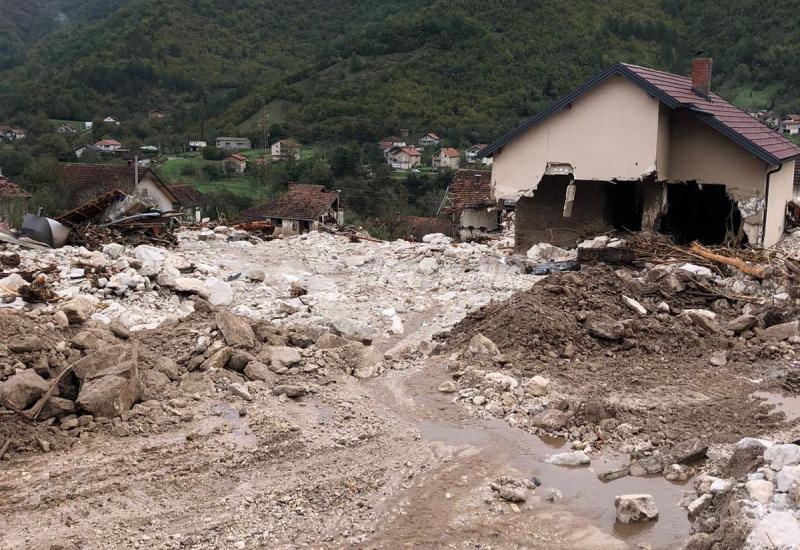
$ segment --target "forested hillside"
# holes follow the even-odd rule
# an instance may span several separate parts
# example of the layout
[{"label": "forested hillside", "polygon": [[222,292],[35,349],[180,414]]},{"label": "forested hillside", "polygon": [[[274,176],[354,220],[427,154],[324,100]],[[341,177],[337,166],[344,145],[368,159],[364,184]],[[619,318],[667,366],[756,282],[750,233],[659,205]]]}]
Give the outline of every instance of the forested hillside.
[{"label": "forested hillside", "polygon": [[[123,118],[140,117],[153,107],[168,110],[174,127],[188,134],[223,132],[254,133],[260,120],[307,140],[371,140],[403,127],[441,131],[453,142],[486,141],[608,65],[622,60],[686,73],[692,55],[699,50],[715,58],[715,88],[744,107],[773,106],[781,112],[800,110],[800,42],[797,38],[800,14],[794,1],[735,0],[721,3],[680,0],[537,2],[518,0],[407,0],[403,2],[346,0],[232,0],[224,3],[211,0],[122,0],[102,13],[83,2],[84,25],[65,24],[60,30],[19,27],[20,42],[35,45],[21,66],[7,70],[0,78],[0,119],[11,119],[38,112],[51,118],[89,120],[104,112]],[[0,45],[0,60],[15,55]]]}]

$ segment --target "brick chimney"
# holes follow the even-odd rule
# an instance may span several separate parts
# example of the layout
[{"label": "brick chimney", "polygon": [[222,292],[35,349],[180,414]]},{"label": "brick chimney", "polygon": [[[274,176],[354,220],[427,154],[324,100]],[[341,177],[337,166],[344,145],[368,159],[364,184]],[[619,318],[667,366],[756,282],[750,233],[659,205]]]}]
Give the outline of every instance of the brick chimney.
[{"label": "brick chimney", "polygon": [[692,87],[693,91],[705,99],[709,98],[713,60],[710,58],[694,58],[692,65],[692,72],[691,76],[692,80]]}]

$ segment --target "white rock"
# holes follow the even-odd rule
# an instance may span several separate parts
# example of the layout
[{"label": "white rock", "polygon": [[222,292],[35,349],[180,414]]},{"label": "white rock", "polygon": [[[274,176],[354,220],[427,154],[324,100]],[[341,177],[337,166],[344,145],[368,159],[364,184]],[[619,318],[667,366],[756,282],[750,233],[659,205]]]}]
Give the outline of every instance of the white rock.
[{"label": "white rock", "polygon": [[628,523],[653,520],[658,518],[658,511],[653,496],[646,494],[629,494],[615,497],[615,503],[616,517],[617,521],[627,524]]},{"label": "white rock", "polygon": [[494,384],[504,390],[515,390],[520,383],[513,377],[499,372],[493,372],[486,374],[485,379],[486,380]]},{"label": "white rock", "polygon": [[732,479],[716,479],[710,484],[709,490],[711,494],[716,494],[728,491],[732,487],[733,483]]},{"label": "white rock", "polygon": [[800,464],[800,446],[793,444],[776,444],[766,449],[764,453],[765,460],[770,466],[774,470],[778,471],[787,466]]},{"label": "white rock", "polygon": [[423,242],[435,245],[447,245],[452,242],[452,238],[448,237],[441,233],[433,233],[424,235],[422,239]]},{"label": "white rock", "polygon": [[233,290],[229,283],[215,277],[209,277],[204,283],[208,296],[208,301],[213,305],[228,305],[232,303],[233,299]]},{"label": "white rock", "polygon": [[712,321],[717,319],[717,315],[715,312],[705,309],[696,309],[691,308],[683,310],[682,315],[690,316],[694,315],[702,317]]},{"label": "white rock", "polygon": [[256,282],[263,282],[265,279],[265,272],[261,269],[249,269],[245,274],[245,278],[251,281]]},{"label": "white rock", "polygon": [[689,263],[685,263],[677,267],[683,270],[700,276],[707,277],[713,277],[713,272],[709,268]]},{"label": "white rock", "polygon": [[769,503],[772,499],[774,491],[774,487],[771,482],[764,480],[752,480],[745,483],[745,487],[748,492],[750,499],[765,504]]},{"label": "white rock", "polygon": [[745,437],[740,440],[735,444],[735,448],[740,449],[748,449],[758,447],[764,450],[773,445],[773,442],[768,440],[749,437]]},{"label": "white rock", "polygon": [[589,456],[584,451],[575,451],[569,452],[555,454],[547,458],[547,462],[555,465],[564,466],[581,466],[590,464],[591,460]]},{"label": "white rock", "polygon": [[189,277],[178,277],[174,279],[174,291],[200,295],[200,296],[206,298],[208,295],[208,290],[205,286],[202,280]]},{"label": "white rock", "polygon": [[229,387],[234,394],[248,401],[252,401],[253,397],[248,390],[243,384],[236,383],[232,383]]},{"label": "white rock", "polygon": [[0,293],[2,293],[6,290],[16,293],[22,286],[29,284],[19,275],[14,273],[0,280]]},{"label": "white rock", "polygon": [[400,317],[395,315],[391,320],[390,332],[397,335],[400,335],[404,333],[404,328],[402,320]]},{"label": "white rock", "polygon": [[695,515],[704,509],[713,498],[713,496],[711,493],[707,493],[694,500],[688,505],[687,509],[690,515]]},{"label": "white rock", "polygon": [[124,246],[118,243],[111,243],[103,245],[102,251],[105,255],[112,259],[117,259],[124,251]]},{"label": "white rock", "polygon": [[426,257],[421,260],[417,266],[417,271],[420,273],[429,275],[432,274],[438,270],[439,265],[436,259],[432,257]]},{"label": "white rock", "polygon": [[646,315],[647,311],[639,302],[629,297],[623,295],[622,298],[625,304],[632,310],[640,315]]},{"label": "white rock", "polygon": [[538,243],[531,247],[526,254],[527,258],[532,261],[544,262],[547,261],[565,261],[574,260],[577,256],[577,250],[566,250],[548,243]]},{"label": "white rock", "polygon": [[747,549],[795,549],[800,548],[800,525],[794,515],[788,511],[769,511],[755,527],[746,540]]},{"label": "white rock", "polygon": [[133,256],[141,262],[150,261],[157,263],[165,260],[165,256],[162,250],[156,247],[148,245],[139,245],[133,249]]},{"label": "white rock", "polygon": [[606,235],[601,235],[591,239],[585,240],[578,245],[579,248],[604,248],[609,241],[610,237]]},{"label": "white rock", "polygon": [[792,485],[796,482],[800,483],[800,465],[796,465],[792,466],[784,466],[778,473],[776,477],[777,492],[787,492],[791,489]]},{"label": "white rock", "polygon": [[468,351],[477,355],[484,355],[495,356],[500,354],[499,350],[496,344],[479,332],[471,338],[468,347]]},{"label": "white rock", "polygon": [[79,279],[84,277],[85,275],[85,270],[82,268],[74,268],[69,271],[68,276],[71,279]]},{"label": "white rock", "polygon": [[550,380],[546,378],[539,375],[536,375],[527,382],[526,388],[527,392],[534,396],[538,397],[542,397],[547,395]]}]

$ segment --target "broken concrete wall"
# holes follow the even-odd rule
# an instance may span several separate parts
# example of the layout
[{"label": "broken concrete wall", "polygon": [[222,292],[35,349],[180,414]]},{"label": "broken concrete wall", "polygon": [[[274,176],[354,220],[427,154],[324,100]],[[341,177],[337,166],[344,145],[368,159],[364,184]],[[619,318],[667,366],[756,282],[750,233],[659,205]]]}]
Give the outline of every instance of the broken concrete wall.
[{"label": "broken concrete wall", "polygon": [[459,220],[459,239],[466,240],[488,232],[493,232],[500,229],[498,221],[498,210],[495,208],[466,208],[461,212]]},{"label": "broken concrete wall", "polygon": [[659,120],[659,102],[622,77],[613,77],[574,102],[571,107],[552,115],[544,122],[531,128],[501,149],[494,157],[492,176],[498,198],[515,198],[534,190],[544,174],[548,162],[568,163],[574,167],[574,178],[580,180],[635,180],[655,170]]}]

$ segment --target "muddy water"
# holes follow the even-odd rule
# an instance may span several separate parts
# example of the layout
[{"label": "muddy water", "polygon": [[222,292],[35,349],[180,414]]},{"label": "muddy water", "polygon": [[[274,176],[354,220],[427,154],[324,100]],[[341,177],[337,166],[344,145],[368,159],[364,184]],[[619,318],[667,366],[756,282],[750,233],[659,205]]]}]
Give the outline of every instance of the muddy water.
[{"label": "muddy water", "polygon": [[766,404],[773,407],[776,412],[783,412],[787,422],[791,422],[800,418],[800,397],[794,396],[784,396],[778,393],[764,392],[755,392],[750,396],[757,399],[764,400]]},{"label": "muddy water", "polygon": [[[546,525],[558,537],[550,541],[567,543],[561,547],[580,548],[625,548],[645,544],[655,549],[680,547],[690,528],[685,511],[677,506],[685,491],[692,491],[691,485],[678,485],[659,478],[626,477],[609,483],[598,481],[595,471],[609,469],[621,463],[612,457],[594,460],[590,468],[566,468],[545,463],[547,456],[570,449],[564,441],[555,438],[543,439],[512,427],[500,419],[479,419],[472,417],[448,395],[435,390],[446,377],[442,368],[431,368],[426,371],[411,372],[372,383],[372,389],[395,413],[413,420],[423,441],[452,450],[452,475],[438,475],[425,482],[426,489],[412,493],[402,513],[406,519],[389,528],[399,545],[419,544],[422,529],[432,529],[437,531],[437,546],[480,539],[480,521],[472,522],[472,528],[448,533],[439,527],[450,522],[457,523],[467,516],[465,507],[449,503],[448,498],[477,501],[475,508],[488,508],[475,494],[486,489],[488,481],[504,475],[535,478],[542,482],[535,494],[543,498],[510,524],[499,526],[490,522],[484,526],[486,530],[504,533],[493,543],[506,547],[531,544],[530,525]],[[624,525],[615,521],[614,496],[628,493],[646,493],[654,496],[659,510],[659,521],[642,524]],[[544,499],[557,491],[561,497],[551,504]],[[437,516],[436,523],[428,523],[431,515]],[[518,525],[527,526],[528,531],[517,529]]]}]

